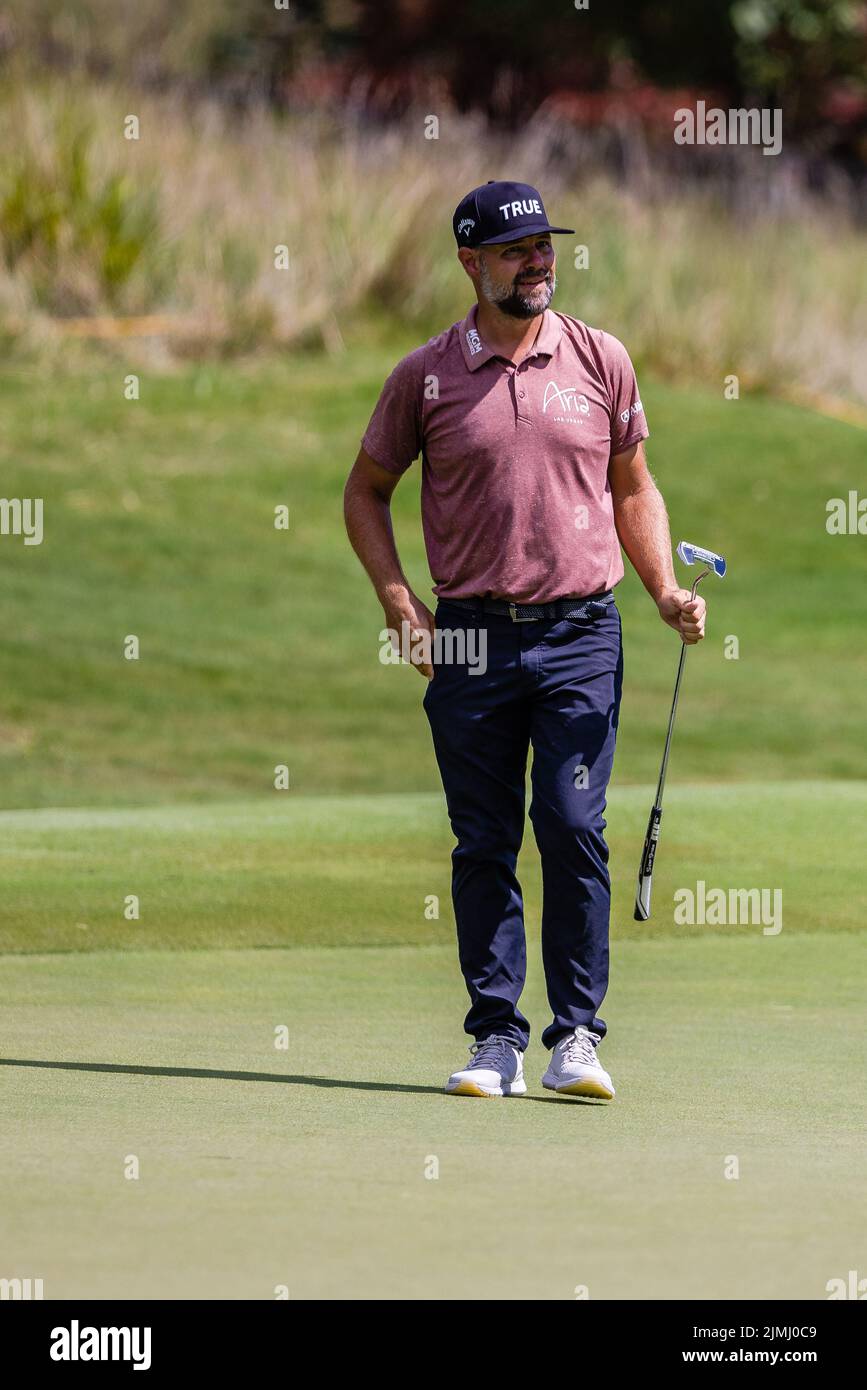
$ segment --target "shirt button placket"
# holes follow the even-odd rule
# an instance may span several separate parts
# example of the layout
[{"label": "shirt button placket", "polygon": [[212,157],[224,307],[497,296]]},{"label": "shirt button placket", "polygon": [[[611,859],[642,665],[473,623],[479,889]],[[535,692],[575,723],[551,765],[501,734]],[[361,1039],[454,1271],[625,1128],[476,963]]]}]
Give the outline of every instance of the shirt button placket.
[{"label": "shirt button placket", "polygon": [[[516,389],[516,418],[524,423],[531,424],[531,419],[529,405],[527,387],[518,381]],[[520,364],[516,371],[516,379],[521,370]]]},{"label": "shirt button placket", "polygon": [[516,380],[517,370],[511,365],[506,368],[509,380],[509,389],[513,407],[514,419],[515,426],[517,426],[520,415],[519,407],[517,397]]}]

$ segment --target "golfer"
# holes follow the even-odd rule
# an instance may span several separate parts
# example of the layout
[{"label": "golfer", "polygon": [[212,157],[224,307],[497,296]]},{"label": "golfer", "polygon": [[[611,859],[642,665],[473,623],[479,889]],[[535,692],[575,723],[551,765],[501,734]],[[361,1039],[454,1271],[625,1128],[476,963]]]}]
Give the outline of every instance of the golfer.
[{"label": "golfer", "polygon": [[[631,360],[618,338],[549,307],[556,289],[553,234],[572,232],[549,224],[539,191],[520,182],[492,181],[466,194],[453,215],[457,254],[477,298],[467,317],[400,360],[385,384],[345,488],[345,515],[350,540],[373,583],[390,629],[433,639],[437,630],[472,635],[485,662],[425,660],[413,661],[428,682],[424,700],[454,836],[452,887],[460,964],[471,1002],[464,1029],[473,1038],[468,1065],[450,1076],[447,1092],[482,1097],[526,1094],[522,1063],[531,1029],[519,1006],[527,966],[523,903],[515,868],[524,828],[527,754],[533,748],[530,815],[543,866],[542,954],[551,1019],[541,1037],[552,1055],[541,1085],[560,1093],[611,1100],[616,1090],[596,1054],[607,1028],[599,1012],[608,984],[610,887],[603,816],[613,759],[622,685],[621,623],[613,592],[624,574],[621,545],[664,620],[689,645],[704,636],[705,602],[676,584],[666,506],[647,468],[643,446],[648,430]],[[422,455],[422,522],[437,603],[435,616],[408,585],[395,547],[389,501],[399,478]]]}]

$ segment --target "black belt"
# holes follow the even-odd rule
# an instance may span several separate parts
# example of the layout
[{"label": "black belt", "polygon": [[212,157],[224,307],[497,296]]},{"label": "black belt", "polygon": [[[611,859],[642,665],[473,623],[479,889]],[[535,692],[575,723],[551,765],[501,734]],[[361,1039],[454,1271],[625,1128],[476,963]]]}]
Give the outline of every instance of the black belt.
[{"label": "black belt", "polygon": [[565,598],[544,605],[517,604],[502,600],[479,598],[464,599],[445,597],[440,598],[441,603],[510,617],[515,622],[547,620],[566,618],[585,618],[603,615],[615,598],[612,590],[585,598]]}]

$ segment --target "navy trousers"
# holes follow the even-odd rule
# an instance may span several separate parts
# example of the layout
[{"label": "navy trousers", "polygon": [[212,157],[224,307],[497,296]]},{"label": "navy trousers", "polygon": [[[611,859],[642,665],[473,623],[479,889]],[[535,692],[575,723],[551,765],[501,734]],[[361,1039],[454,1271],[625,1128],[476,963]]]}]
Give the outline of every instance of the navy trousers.
[{"label": "navy trousers", "polygon": [[487,670],[472,675],[473,649],[469,661],[437,661],[424,698],[456,845],[452,857],[452,888],[460,964],[471,1002],[464,1029],[479,1041],[496,1032],[526,1050],[531,1028],[518,1006],[527,971],[522,891],[515,872],[525,823],[525,783],[529,747],[533,749],[530,816],[541,858],[543,894],[541,933],[543,963],[552,1020],[541,1036],[548,1048],[581,1023],[604,1037],[606,1025],[597,1014],[608,985],[610,885],[603,813],[613,760],[622,686],[621,617],[613,601],[602,616],[522,622],[441,602],[436,609],[436,629],[486,629]]}]

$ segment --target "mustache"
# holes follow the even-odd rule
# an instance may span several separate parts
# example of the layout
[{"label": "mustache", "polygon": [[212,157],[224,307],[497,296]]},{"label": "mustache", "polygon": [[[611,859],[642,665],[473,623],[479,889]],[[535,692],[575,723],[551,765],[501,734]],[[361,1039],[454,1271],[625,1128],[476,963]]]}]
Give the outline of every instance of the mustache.
[{"label": "mustache", "polygon": [[551,277],[551,271],[541,273],[541,277],[534,275],[516,279],[515,284],[517,285],[533,283],[539,284],[548,282]]}]

